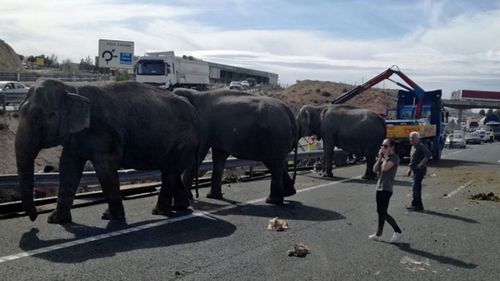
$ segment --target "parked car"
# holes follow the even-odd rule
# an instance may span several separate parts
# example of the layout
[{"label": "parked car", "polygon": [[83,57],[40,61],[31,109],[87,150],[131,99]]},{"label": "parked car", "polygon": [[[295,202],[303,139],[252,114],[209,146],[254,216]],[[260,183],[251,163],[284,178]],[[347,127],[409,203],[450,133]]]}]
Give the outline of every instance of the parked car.
[{"label": "parked car", "polygon": [[0,92],[4,93],[23,94],[27,94],[29,90],[29,87],[28,87],[23,84],[19,82],[13,81],[0,81]]},{"label": "parked car", "polygon": [[448,135],[445,141],[445,147],[451,148],[455,147],[466,148],[466,144],[463,134],[451,134],[449,135]]},{"label": "parked car", "polygon": [[479,135],[481,139],[481,141],[486,142],[488,142],[490,138],[488,132],[486,130],[482,129],[478,130],[477,132]]},{"label": "parked car", "polygon": [[234,90],[243,90],[243,86],[242,86],[241,82],[237,81],[232,81],[229,86],[229,89]]},{"label": "parked car", "polygon": [[465,140],[466,144],[481,144],[482,142],[480,135],[476,132],[471,132],[467,134],[466,133]]},{"label": "parked car", "polygon": [[241,86],[245,88],[249,88],[250,87],[250,83],[247,81],[241,81]]}]

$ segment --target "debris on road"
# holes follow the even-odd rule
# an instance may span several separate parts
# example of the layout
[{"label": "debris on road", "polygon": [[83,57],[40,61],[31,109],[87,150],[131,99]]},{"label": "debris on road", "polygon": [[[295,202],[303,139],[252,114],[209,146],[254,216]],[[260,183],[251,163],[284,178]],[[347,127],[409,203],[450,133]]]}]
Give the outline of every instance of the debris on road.
[{"label": "debris on road", "polygon": [[426,269],[424,266],[430,267],[430,262],[428,258],[426,258],[421,261],[419,261],[410,257],[406,256],[404,256],[400,259],[400,263],[407,266],[406,267],[407,269],[413,272],[421,271],[425,271]]},{"label": "debris on road", "polygon": [[474,200],[484,200],[489,201],[500,202],[500,197],[499,197],[492,192],[491,192],[487,194],[485,193],[481,193],[475,194],[470,196],[469,199]]},{"label": "debris on road", "polygon": [[285,220],[278,219],[278,217],[276,217],[269,220],[268,223],[267,229],[269,230],[278,231],[283,231],[289,228],[288,226],[288,222]]},{"label": "debris on road", "polygon": [[288,256],[304,257],[308,254],[310,253],[310,249],[305,245],[301,243],[297,243],[299,244],[295,244],[293,249],[292,249],[287,252]]}]

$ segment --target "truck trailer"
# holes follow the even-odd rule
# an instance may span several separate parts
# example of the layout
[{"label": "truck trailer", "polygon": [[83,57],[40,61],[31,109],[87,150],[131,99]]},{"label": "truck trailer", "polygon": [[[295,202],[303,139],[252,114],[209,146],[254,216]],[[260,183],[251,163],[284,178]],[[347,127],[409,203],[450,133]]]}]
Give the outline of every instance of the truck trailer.
[{"label": "truck trailer", "polygon": [[181,57],[176,56],[172,50],[167,52],[149,52],[144,56],[140,57],[136,64],[135,71],[137,82],[145,83],[170,89],[178,87],[193,88],[199,90],[206,90],[209,83],[209,66],[208,62],[190,57],[185,56]]},{"label": "truck trailer", "polygon": [[493,101],[500,101],[500,92],[492,91],[470,90],[460,89],[462,90],[457,90],[452,92],[451,94],[451,98],[455,100],[472,100]]}]

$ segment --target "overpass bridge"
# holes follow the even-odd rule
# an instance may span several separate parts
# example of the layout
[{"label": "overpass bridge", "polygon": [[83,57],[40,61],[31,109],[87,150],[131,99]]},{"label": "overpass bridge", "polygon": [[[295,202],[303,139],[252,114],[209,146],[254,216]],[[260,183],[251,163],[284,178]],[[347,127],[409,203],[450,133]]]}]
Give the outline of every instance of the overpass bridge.
[{"label": "overpass bridge", "polygon": [[481,108],[481,109],[485,108],[490,109],[500,109],[500,101],[468,100],[457,100],[449,99],[447,100],[443,99],[442,102],[443,106],[447,107],[461,110],[466,109]]},{"label": "overpass bridge", "polygon": [[473,100],[469,99],[465,100],[457,99],[443,99],[441,104],[445,107],[451,108],[458,109],[458,123],[462,122],[463,118],[463,109],[472,109],[476,108],[487,109],[500,109],[500,101],[484,100]]}]

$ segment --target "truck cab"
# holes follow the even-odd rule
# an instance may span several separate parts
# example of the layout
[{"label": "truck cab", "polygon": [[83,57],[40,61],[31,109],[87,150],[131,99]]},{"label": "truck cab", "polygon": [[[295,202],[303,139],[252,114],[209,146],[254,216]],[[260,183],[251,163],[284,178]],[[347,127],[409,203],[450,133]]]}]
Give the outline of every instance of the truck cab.
[{"label": "truck cab", "polygon": [[175,57],[174,53],[166,52],[162,54],[149,55],[140,57],[136,65],[135,69],[136,77],[136,81],[138,82],[169,88],[177,84],[177,81],[174,68],[174,63]]},{"label": "truck cab", "polygon": [[425,144],[432,153],[433,159],[440,159],[446,138],[443,125],[445,116],[443,109],[441,100],[442,94],[441,90],[425,92],[422,98],[422,104],[419,118],[417,118],[418,105],[416,101],[415,92],[400,90],[398,93],[398,98],[396,112],[397,120],[386,120],[387,128],[387,136],[394,138],[403,145],[399,146],[400,150],[399,153],[401,157],[409,156],[411,147],[408,138],[409,134],[413,131],[419,132],[421,138],[421,142]]},{"label": "truck cab", "polygon": [[206,89],[209,83],[209,66],[207,62],[189,56],[177,57],[172,50],[168,52],[149,52],[144,56],[139,58],[135,68],[136,78],[137,82],[155,85],[164,88],[172,89],[178,87],[192,88],[200,90]]}]

